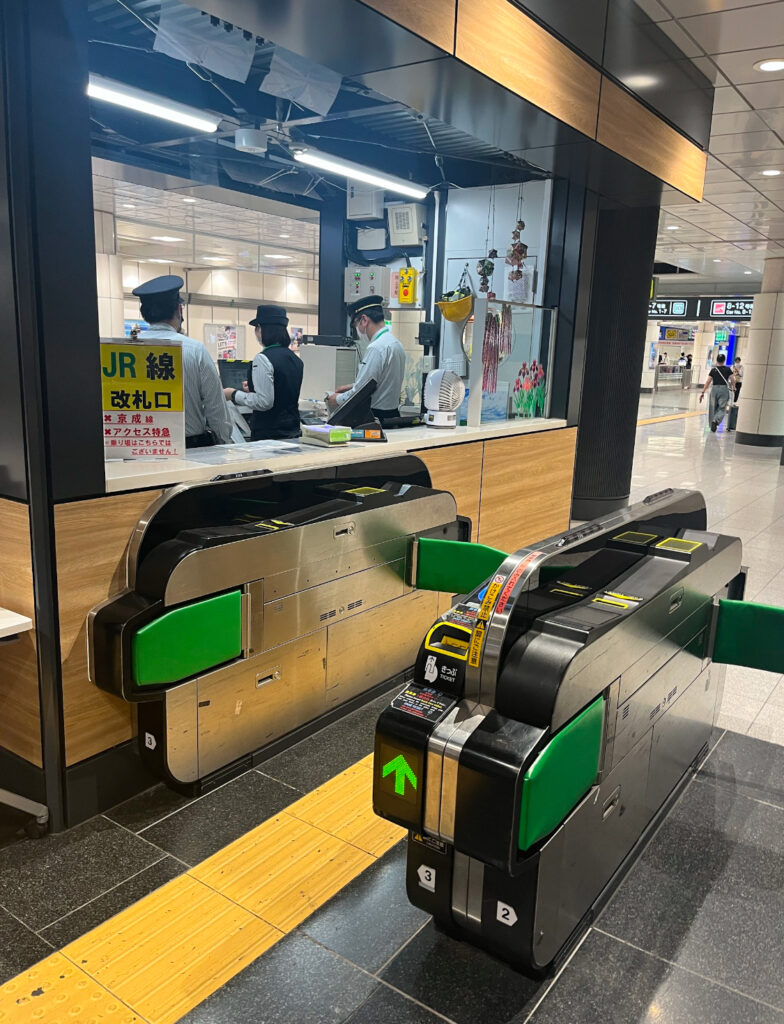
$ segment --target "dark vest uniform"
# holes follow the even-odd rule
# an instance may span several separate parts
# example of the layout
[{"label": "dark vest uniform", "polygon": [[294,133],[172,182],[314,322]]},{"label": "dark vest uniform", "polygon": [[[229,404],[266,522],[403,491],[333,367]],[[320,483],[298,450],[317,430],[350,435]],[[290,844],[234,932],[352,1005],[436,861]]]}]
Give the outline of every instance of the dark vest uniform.
[{"label": "dark vest uniform", "polygon": [[[262,412],[254,410],[251,417],[251,440],[274,439],[285,439],[299,436],[301,431],[298,404],[304,369],[301,359],[287,347],[272,345],[264,348],[263,353],[272,364],[274,375],[274,403],[271,409]],[[249,390],[254,391],[251,372],[248,384]]]}]

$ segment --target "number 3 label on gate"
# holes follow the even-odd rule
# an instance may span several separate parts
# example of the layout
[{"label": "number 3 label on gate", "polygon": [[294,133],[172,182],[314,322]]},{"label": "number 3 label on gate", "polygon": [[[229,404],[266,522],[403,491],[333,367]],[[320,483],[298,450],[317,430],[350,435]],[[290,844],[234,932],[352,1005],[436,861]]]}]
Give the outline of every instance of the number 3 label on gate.
[{"label": "number 3 label on gate", "polygon": [[428,865],[421,865],[417,872],[420,886],[433,894],[435,892],[436,870]]}]

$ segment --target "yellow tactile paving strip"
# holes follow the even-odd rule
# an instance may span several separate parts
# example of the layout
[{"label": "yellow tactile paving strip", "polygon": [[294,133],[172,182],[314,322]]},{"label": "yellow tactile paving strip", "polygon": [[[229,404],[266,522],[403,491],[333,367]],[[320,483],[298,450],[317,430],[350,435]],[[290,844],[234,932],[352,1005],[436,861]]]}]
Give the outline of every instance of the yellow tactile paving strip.
[{"label": "yellow tactile paving strip", "polygon": [[373,862],[374,858],[330,835],[283,812],[269,820],[192,870],[194,875],[282,931],[289,932]]},{"label": "yellow tactile paving strip", "polygon": [[143,1020],[119,999],[80,970],[63,955],[57,952],[6,983],[0,991],[0,1023],[5,1024],[100,1024],[146,1024]]},{"label": "yellow tactile paving strip", "polygon": [[154,892],[0,988],[0,1024],[173,1024],[237,974],[336,894],[404,836],[405,831],[374,816],[372,809],[372,757],[365,758],[178,878]]},{"label": "yellow tactile paving strip", "polygon": [[282,936],[281,932],[217,892],[186,874],[172,881],[63,949],[64,955],[148,1020],[157,1024],[172,1024],[259,956]]},{"label": "yellow tactile paving strip", "polygon": [[657,417],[641,419],[637,421],[637,426],[647,425],[705,415],[704,410],[696,410],[675,414],[671,414]]},{"label": "yellow tactile paving strip", "polygon": [[335,836],[375,857],[381,856],[406,834],[403,829],[374,815],[369,818],[365,810],[372,804],[372,757],[369,757],[287,808],[287,813]]}]

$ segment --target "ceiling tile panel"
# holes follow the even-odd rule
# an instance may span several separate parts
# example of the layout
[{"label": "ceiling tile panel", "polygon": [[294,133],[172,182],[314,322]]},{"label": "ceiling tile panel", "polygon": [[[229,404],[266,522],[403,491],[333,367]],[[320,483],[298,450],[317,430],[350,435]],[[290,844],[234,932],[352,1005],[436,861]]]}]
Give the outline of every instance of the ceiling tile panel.
[{"label": "ceiling tile panel", "polygon": [[711,126],[711,137],[728,134],[763,131],[770,126],[765,123],[760,115],[751,111],[721,114],[714,114]]},{"label": "ceiling tile panel", "polygon": [[[777,72],[766,72],[755,69],[754,64],[767,59],[779,59],[784,60],[784,45],[772,31],[770,37],[770,42],[761,48],[750,50],[740,50],[728,53],[716,55],[713,59],[718,67],[731,82],[737,85],[742,84],[767,83],[772,81],[784,79],[784,69]],[[784,29],[779,35],[784,36]]]},{"label": "ceiling tile panel", "polygon": [[740,95],[735,88],[729,87],[715,89],[714,98],[713,115],[743,111],[747,111],[751,109],[751,104]]},{"label": "ceiling tile panel", "polygon": [[771,37],[771,31],[775,26],[784,24],[784,0],[777,3],[755,5],[682,19],[681,25],[708,55],[766,47],[777,40]]},{"label": "ceiling tile panel", "polygon": [[739,90],[750,105],[757,109],[781,107],[784,96],[784,88],[780,79],[757,84],[746,84],[737,86]]},{"label": "ceiling tile panel", "polygon": [[750,7],[766,2],[766,0],[666,0],[667,7],[672,17],[677,18],[685,18],[690,16],[720,12]]},{"label": "ceiling tile panel", "polygon": [[761,109],[758,114],[766,123],[770,128],[776,131],[780,134],[784,134],[784,89],[782,89],[782,106],[772,109]]},{"label": "ceiling tile panel", "polygon": [[763,131],[714,136],[712,136],[710,142],[711,152],[720,155],[727,153],[740,153],[750,151],[782,149],[782,143],[778,135],[771,131]]}]

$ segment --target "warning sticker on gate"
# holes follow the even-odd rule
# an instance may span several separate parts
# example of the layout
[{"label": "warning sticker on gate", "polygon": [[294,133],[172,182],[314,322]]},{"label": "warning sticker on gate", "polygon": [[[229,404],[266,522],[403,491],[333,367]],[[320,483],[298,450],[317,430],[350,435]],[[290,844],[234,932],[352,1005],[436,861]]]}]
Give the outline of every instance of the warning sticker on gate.
[{"label": "warning sticker on gate", "polygon": [[476,624],[471,637],[468,661],[470,666],[475,668],[479,666],[482,647],[484,642],[486,626],[485,622],[480,620]]},{"label": "warning sticker on gate", "polygon": [[501,574],[497,574],[487,588],[484,595],[478,614],[477,619],[487,621],[489,619],[497,598],[506,579],[505,575]]},{"label": "warning sticker on gate", "polygon": [[538,558],[543,554],[539,551],[533,551],[523,558],[507,579],[497,603],[496,612],[501,613],[504,611],[515,586],[527,568]]}]

